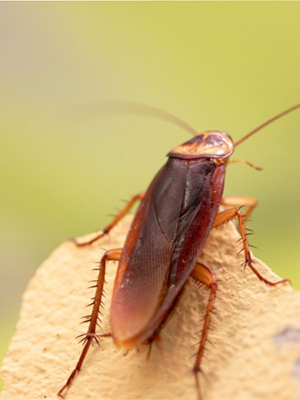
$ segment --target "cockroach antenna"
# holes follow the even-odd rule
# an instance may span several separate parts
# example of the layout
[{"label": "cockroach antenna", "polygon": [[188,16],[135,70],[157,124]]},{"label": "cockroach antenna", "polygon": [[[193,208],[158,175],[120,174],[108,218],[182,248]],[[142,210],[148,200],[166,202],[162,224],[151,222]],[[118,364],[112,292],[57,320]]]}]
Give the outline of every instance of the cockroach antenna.
[{"label": "cockroach antenna", "polygon": [[[153,117],[162,120],[166,121],[183,129],[194,136],[198,136],[199,132],[186,122],[180,118],[168,112],[156,107],[150,106],[149,105],[137,102],[123,101],[101,101],[89,105],[91,112],[95,111],[97,116],[118,115],[124,114],[125,115],[131,115],[129,114]],[[261,124],[243,137],[234,143],[234,147],[235,147],[262,129],[275,121],[299,108],[300,108],[300,103],[299,103],[287,109]]]},{"label": "cockroach antenna", "polygon": [[151,106],[141,103],[137,102],[123,101],[101,101],[89,105],[89,109],[91,113],[96,114],[98,118],[99,116],[116,115],[131,115],[129,114],[137,115],[153,117],[162,120],[166,121],[175,125],[187,131],[193,135],[197,135],[198,133],[194,128],[184,121],[178,117],[168,112],[156,107]]},{"label": "cockroach antenna", "polygon": [[235,147],[240,144],[247,139],[265,127],[284,116],[290,113],[299,108],[300,108],[300,103],[299,103],[295,105],[278,114],[270,119],[261,124],[253,130],[243,137],[234,143],[234,145]]}]

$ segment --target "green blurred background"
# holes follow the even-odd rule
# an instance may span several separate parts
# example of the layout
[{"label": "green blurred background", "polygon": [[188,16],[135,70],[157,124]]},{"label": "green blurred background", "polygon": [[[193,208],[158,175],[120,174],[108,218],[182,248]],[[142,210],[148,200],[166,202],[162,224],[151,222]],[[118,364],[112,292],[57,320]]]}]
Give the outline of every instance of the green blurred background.
[{"label": "green blurred background", "polygon": [[[0,102],[1,218],[0,315],[1,321],[0,360],[4,354],[17,319],[23,290],[39,264],[66,238],[90,232],[102,227],[110,220],[108,215],[123,204],[120,200],[146,188],[152,177],[165,160],[165,154],[176,145],[191,137],[185,132],[160,120],[131,116],[117,116],[106,118],[91,118],[89,104],[102,100],[130,100],[149,104],[169,111],[185,120],[199,130],[214,129],[225,130],[237,139],[268,118],[300,101],[300,46],[300,3],[230,3],[0,3]],[[226,194],[254,195],[261,201],[250,225],[256,232],[251,242],[259,247],[255,254],[269,264],[279,275],[291,278],[295,288],[300,288],[300,273],[298,255],[300,213],[298,205],[300,200],[299,177],[300,115],[300,110],[277,122],[237,148],[235,158],[244,158],[264,168],[264,172],[257,172],[241,164],[228,167]]]}]

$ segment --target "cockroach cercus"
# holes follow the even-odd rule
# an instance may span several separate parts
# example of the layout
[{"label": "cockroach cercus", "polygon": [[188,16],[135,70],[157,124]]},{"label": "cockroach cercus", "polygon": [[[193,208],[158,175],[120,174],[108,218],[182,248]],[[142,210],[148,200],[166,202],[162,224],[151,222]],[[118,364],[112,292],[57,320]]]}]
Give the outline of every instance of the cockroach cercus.
[{"label": "cockroach cercus", "polygon": [[[168,160],[156,175],[145,193],[135,195],[108,226],[91,240],[83,243],[73,242],[78,246],[89,245],[107,234],[125,215],[139,199],[140,203],[130,228],[123,249],[112,249],[105,252],[100,261],[99,272],[91,314],[87,317],[88,329],[82,339],[84,346],[75,368],[57,395],[62,397],[80,370],[93,341],[98,342],[100,337],[111,336],[116,346],[128,350],[151,343],[157,336],[161,328],[173,309],[190,275],[209,289],[210,293],[204,319],[201,337],[193,368],[198,398],[201,398],[199,375],[210,324],[218,283],[214,275],[207,266],[200,264],[198,260],[211,229],[237,217],[245,257],[244,266],[250,268],[257,277],[266,284],[272,286],[287,282],[287,279],[274,282],[265,279],[255,267],[251,255],[247,237],[246,222],[257,203],[254,197],[232,197],[222,198],[226,166],[231,162],[243,162],[244,160],[229,161],[235,147],[272,122],[299,108],[299,103],[263,123],[235,143],[229,134],[219,131],[207,131],[199,133],[179,119],[165,112],[146,106],[140,108],[141,113],[154,114],[159,117],[176,123],[193,134],[193,138],[178,146],[168,153]],[[106,263],[111,260],[119,261],[113,292],[110,310],[110,333],[101,335],[96,333],[100,305],[102,300]],[[220,204],[226,206],[225,210],[219,211]],[[241,205],[246,207],[245,213],[241,213]]]}]

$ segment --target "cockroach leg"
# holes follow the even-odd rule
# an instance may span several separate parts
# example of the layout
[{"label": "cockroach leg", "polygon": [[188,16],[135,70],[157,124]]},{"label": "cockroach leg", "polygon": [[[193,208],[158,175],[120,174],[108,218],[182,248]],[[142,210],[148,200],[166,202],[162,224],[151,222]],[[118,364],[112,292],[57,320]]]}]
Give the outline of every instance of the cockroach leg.
[{"label": "cockroach leg", "polygon": [[221,205],[226,206],[224,207],[238,208],[242,206],[248,207],[246,209],[245,216],[245,220],[248,220],[255,207],[258,205],[258,201],[255,197],[237,196],[227,196],[229,197],[224,197],[221,201]]},{"label": "cockroach leg", "polygon": [[161,344],[161,337],[159,333],[157,332],[156,332],[151,339],[152,340],[149,340],[147,355],[147,360],[150,360],[151,353],[152,351],[152,347],[154,343],[155,343],[160,351],[162,351]]},{"label": "cockroach leg", "polygon": [[84,346],[76,366],[70,375],[65,385],[61,388],[57,394],[58,396],[63,397],[63,393],[69,388],[76,375],[77,375],[81,368],[86,356],[92,342],[94,340],[98,343],[98,337],[104,335],[96,335],[96,328],[98,320],[100,305],[101,305],[105,276],[106,262],[111,260],[115,261],[119,260],[121,255],[122,249],[113,249],[105,252],[102,258],[101,258],[98,278],[97,280],[96,291],[93,304],[93,308],[90,316],[88,320],[89,322],[89,326],[87,332],[82,339]]},{"label": "cockroach leg", "polygon": [[285,279],[274,282],[270,281],[262,276],[259,272],[254,266],[254,263],[251,256],[250,250],[250,246],[247,238],[246,225],[247,214],[243,215],[240,209],[232,208],[219,213],[216,218],[214,222],[213,227],[215,227],[225,223],[234,218],[237,218],[238,220],[239,229],[241,234],[241,239],[243,243],[243,249],[245,257],[244,267],[248,266],[258,278],[266,284],[271,286],[275,286],[282,283],[290,283],[290,279]]},{"label": "cockroach leg", "polygon": [[104,236],[109,233],[110,230],[128,213],[135,203],[143,198],[144,194],[143,192],[137,194],[133,196],[125,206],[115,217],[112,222],[107,225],[102,231],[90,240],[83,242],[78,242],[76,238],[71,238],[71,239],[76,246],[80,247],[90,245]]},{"label": "cockroach leg", "polygon": [[191,274],[192,277],[201,283],[207,286],[210,290],[210,294],[206,310],[203,326],[202,334],[197,354],[195,363],[193,369],[198,397],[199,400],[203,399],[202,398],[200,387],[199,376],[200,371],[201,373],[201,363],[203,356],[205,348],[205,344],[207,340],[208,332],[211,320],[211,316],[218,286],[217,281],[215,277],[211,271],[205,266],[203,264],[197,263],[194,269]]},{"label": "cockroach leg", "polygon": [[93,333],[89,333],[83,335],[86,337],[97,338],[110,337],[112,336],[111,332],[107,332],[105,333],[99,334]]},{"label": "cockroach leg", "polygon": [[151,342],[148,347],[147,356],[147,361],[151,360],[150,359],[150,357],[151,355],[153,342]]},{"label": "cockroach leg", "polygon": [[241,163],[245,163],[252,168],[257,170],[262,172],[263,168],[255,166],[254,164],[246,160],[229,160],[227,164]]}]

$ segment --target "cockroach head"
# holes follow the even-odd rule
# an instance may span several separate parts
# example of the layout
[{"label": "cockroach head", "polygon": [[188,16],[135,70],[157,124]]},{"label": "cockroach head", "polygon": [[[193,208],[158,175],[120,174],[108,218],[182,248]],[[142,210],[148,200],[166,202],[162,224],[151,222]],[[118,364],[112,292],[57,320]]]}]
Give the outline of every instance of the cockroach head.
[{"label": "cockroach head", "polygon": [[234,144],[232,139],[230,135],[224,132],[220,131],[206,131],[196,135],[196,136],[191,139],[177,147],[168,153],[168,157],[175,158],[197,159],[200,158],[218,158],[222,159],[227,158],[233,153],[234,149]]}]

